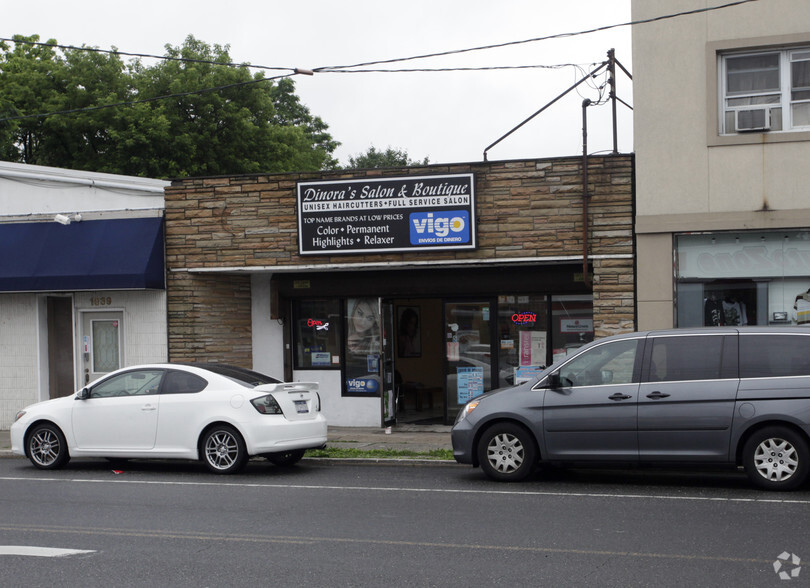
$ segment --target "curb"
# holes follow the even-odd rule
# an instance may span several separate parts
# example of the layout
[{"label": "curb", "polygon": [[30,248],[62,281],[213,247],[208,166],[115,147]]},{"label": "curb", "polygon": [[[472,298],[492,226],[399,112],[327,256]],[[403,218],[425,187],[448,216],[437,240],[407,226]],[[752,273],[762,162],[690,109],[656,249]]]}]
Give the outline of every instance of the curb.
[{"label": "curb", "polygon": [[[350,458],[346,457],[337,458],[325,457],[304,457],[302,461],[323,464],[375,464],[443,466],[454,465],[460,465],[454,460],[432,459],[414,457],[410,458],[404,458],[400,457],[396,458],[368,457],[369,458],[357,457]],[[26,459],[24,456],[16,455],[9,449],[0,449],[0,459],[7,458]]]}]

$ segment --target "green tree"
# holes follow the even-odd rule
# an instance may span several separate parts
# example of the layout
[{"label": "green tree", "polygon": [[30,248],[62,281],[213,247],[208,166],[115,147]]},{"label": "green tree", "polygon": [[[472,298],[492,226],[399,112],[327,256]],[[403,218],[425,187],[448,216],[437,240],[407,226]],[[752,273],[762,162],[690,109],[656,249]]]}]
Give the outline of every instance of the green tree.
[{"label": "green tree", "polygon": [[410,160],[407,151],[395,149],[389,146],[383,151],[379,151],[372,145],[366,152],[349,157],[349,164],[346,169],[360,169],[394,167],[403,167],[415,165],[427,165],[430,159],[426,156],[423,161]]},{"label": "green tree", "polygon": [[[332,154],[339,144],[329,135],[327,125],[318,117],[314,117],[295,94],[292,79],[266,80],[263,73],[252,74],[247,66],[232,67],[227,47],[213,46],[189,36],[181,47],[166,46],[166,56],[183,60],[163,60],[147,67],[140,59],[125,63],[115,54],[67,48],[58,54],[53,48],[31,45],[38,37],[15,37],[14,49],[0,44],[0,119],[19,115],[73,111],[39,118],[0,122],[0,156],[7,160],[77,169],[153,177],[170,177],[294,171],[313,171],[338,167]],[[123,103],[127,105],[88,110],[83,109]]]}]

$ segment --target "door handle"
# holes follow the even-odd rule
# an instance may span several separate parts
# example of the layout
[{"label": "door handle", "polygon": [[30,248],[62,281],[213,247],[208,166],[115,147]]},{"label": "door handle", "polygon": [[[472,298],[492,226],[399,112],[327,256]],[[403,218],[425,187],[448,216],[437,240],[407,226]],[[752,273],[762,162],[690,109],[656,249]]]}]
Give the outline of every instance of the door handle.
[{"label": "door handle", "polygon": [[150,404],[143,406],[141,410],[144,411],[155,411],[156,409],[156,407]]},{"label": "door handle", "polygon": [[647,395],[647,398],[653,399],[657,399],[666,398],[670,396],[670,394],[666,393],[662,393],[659,391],[655,391]]},{"label": "door handle", "polygon": [[615,401],[624,400],[632,398],[632,397],[633,396],[624,394],[618,393],[616,393],[608,397],[610,399]]}]

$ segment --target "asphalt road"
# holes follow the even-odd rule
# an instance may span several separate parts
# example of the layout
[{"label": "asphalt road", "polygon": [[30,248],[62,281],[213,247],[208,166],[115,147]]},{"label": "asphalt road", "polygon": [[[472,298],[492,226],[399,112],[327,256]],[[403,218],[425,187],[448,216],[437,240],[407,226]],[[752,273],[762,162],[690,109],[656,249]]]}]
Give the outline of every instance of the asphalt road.
[{"label": "asphalt road", "polygon": [[[766,493],[752,489],[742,474],[647,470],[641,471],[568,470],[540,473],[525,484],[507,485],[488,482],[478,470],[456,465],[333,464],[307,460],[288,470],[255,461],[239,476],[215,477],[194,463],[132,462],[116,471],[106,461],[74,461],[58,472],[40,472],[23,459],[0,460],[0,585],[5,586],[370,586],[798,586],[810,584],[810,565],[801,570],[786,553],[810,559],[810,489],[784,494]],[[784,582],[773,568],[780,560],[780,571],[795,574]],[[77,553],[55,553],[31,548],[83,550]]]}]

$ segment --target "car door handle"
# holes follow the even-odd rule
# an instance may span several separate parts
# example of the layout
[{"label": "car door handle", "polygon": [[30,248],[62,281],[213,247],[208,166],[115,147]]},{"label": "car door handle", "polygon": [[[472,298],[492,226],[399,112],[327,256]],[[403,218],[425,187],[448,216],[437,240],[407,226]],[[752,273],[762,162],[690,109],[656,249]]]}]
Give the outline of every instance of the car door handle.
[{"label": "car door handle", "polygon": [[655,391],[647,395],[647,398],[653,399],[657,399],[666,398],[670,396],[670,394],[666,393],[662,393],[659,391]]},{"label": "car door handle", "polygon": [[141,410],[144,411],[155,411],[156,409],[156,407],[152,405],[144,405]]},{"label": "car door handle", "polygon": [[616,401],[629,399],[633,397],[630,395],[623,394],[619,393],[616,393],[610,396],[609,395],[609,399]]}]

